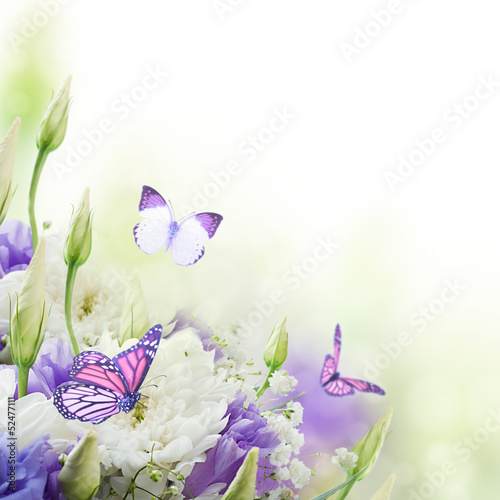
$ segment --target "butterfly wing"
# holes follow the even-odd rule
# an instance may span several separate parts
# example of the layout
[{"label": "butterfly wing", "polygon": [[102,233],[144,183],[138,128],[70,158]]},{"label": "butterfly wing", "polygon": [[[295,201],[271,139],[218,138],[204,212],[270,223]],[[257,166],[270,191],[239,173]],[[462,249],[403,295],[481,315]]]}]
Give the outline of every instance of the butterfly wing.
[{"label": "butterfly wing", "polygon": [[332,380],[336,372],[335,362],[333,357],[328,353],[325,358],[324,366],[323,367],[320,378],[320,384],[323,386]]},{"label": "butterfly wing", "polygon": [[118,367],[126,382],[130,391],[133,392],[137,391],[143,382],[148,372],[157,350],[161,338],[162,330],[162,325],[156,325],[145,334],[140,341],[130,348],[120,353],[112,359],[114,364]]},{"label": "butterfly wing", "polygon": [[77,419],[81,421],[89,421],[96,424],[101,422],[120,411],[119,404],[120,396],[114,391],[93,385],[73,384],[67,384],[57,387],[54,393],[53,400],[54,404],[60,413],[67,419]]},{"label": "butterfly wing", "polygon": [[203,256],[205,251],[204,242],[212,238],[223,219],[221,215],[214,213],[200,213],[189,216],[179,223],[178,230],[171,240],[171,253],[176,264],[186,266],[194,264]]},{"label": "butterfly wing", "polygon": [[75,357],[69,376],[73,381],[94,386],[98,386],[113,391],[122,395],[122,397],[126,396],[129,392],[126,379],[112,360],[102,353],[94,351],[85,351]]},{"label": "butterfly wing", "polygon": [[146,254],[151,254],[156,252],[165,246],[168,248],[171,227],[173,220],[173,216],[169,206],[162,196],[155,190],[148,186],[143,186],[141,198],[139,205],[139,212],[141,216],[145,218],[134,227],[134,235],[137,246]]},{"label": "butterfly wing", "polygon": [[351,395],[355,392],[353,387],[348,383],[347,383],[345,379],[339,377],[323,386],[326,393],[332,396],[338,396],[336,397],[342,396]]},{"label": "butterfly wing", "polygon": [[334,341],[334,353],[333,357],[334,361],[334,370],[336,373],[338,366],[341,348],[341,332],[339,324],[338,323],[335,330]]},{"label": "butterfly wing", "polygon": [[357,379],[349,378],[343,378],[342,380],[353,387],[355,389],[362,392],[370,392],[382,395],[386,394],[384,390],[378,386],[372,383]]}]

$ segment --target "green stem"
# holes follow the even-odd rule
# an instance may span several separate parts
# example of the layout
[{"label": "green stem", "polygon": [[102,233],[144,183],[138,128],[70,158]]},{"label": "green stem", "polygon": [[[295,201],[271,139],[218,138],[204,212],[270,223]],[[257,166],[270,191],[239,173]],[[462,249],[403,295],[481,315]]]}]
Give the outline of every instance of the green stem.
[{"label": "green stem", "polygon": [[258,399],[261,395],[262,396],[269,386],[269,379],[274,372],[275,370],[276,369],[272,366],[271,366],[268,373],[264,383],[259,389],[256,396]]},{"label": "green stem", "polygon": [[33,252],[34,252],[38,243],[38,233],[35,215],[35,200],[37,188],[40,176],[49,153],[48,149],[41,147],[38,153],[34,169],[30,187],[29,198],[29,217],[33,243]]},{"label": "green stem", "polygon": [[73,290],[76,274],[78,269],[75,265],[70,263],[68,266],[68,270],[67,274],[65,294],[65,315],[67,328],[69,333],[75,357],[79,353],[78,345],[73,331],[71,317],[71,310]]},{"label": "green stem", "polygon": [[29,371],[30,367],[20,366],[18,366],[18,399],[19,399],[27,395],[28,381]]}]

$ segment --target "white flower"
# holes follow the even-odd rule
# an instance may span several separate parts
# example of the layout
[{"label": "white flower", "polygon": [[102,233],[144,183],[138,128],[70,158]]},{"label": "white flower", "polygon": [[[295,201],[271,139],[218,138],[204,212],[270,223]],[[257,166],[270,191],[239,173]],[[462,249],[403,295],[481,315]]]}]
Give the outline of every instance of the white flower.
[{"label": "white flower", "polygon": [[294,485],[296,487],[300,489],[309,483],[311,476],[311,470],[305,466],[306,465],[295,457],[291,462],[288,468],[290,472],[290,478]]},{"label": "white flower", "polygon": [[294,376],[289,376],[287,372],[282,370],[274,371],[269,380],[269,384],[272,391],[276,394],[283,396],[285,396],[294,389],[297,384],[297,380]]},{"label": "white flower", "polygon": [[278,467],[284,465],[288,464],[292,453],[292,449],[290,445],[284,443],[280,443],[273,451],[270,456],[270,463],[273,465]]},{"label": "white flower", "polygon": [[295,495],[289,488],[285,487],[277,489],[271,491],[269,495],[269,500],[300,500],[298,495]]},{"label": "white flower", "polygon": [[[96,427],[100,443],[107,446],[113,466],[117,467],[128,481],[112,482],[113,486],[120,494],[127,485],[138,470],[146,465],[151,458],[150,452],[154,446],[153,462],[188,477],[196,462],[205,461],[205,452],[215,446],[226,423],[225,414],[228,401],[234,396],[235,383],[225,381],[223,376],[213,374],[214,364],[214,352],[205,352],[199,339],[192,329],[186,329],[160,342],[154,361],[151,365],[145,385],[151,380],[154,386],[144,387],[140,392],[149,399],[143,400],[145,407],[138,406],[129,413],[120,412]],[[117,340],[112,340],[109,333],[104,335],[100,345],[110,358],[119,351]],[[123,344],[122,349],[129,348],[137,339],[132,339]],[[174,484],[182,490],[182,484],[175,478]]]},{"label": "white flower", "polygon": [[286,481],[290,479],[290,472],[288,468],[289,467],[279,467],[275,470],[275,474],[276,480],[281,481]]},{"label": "white flower", "polygon": [[299,425],[303,422],[303,409],[302,405],[298,402],[294,401],[290,401],[287,405],[287,414],[291,421],[293,426],[295,427]]},{"label": "white flower", "polygon": [[337,455],[332,457],[332,462],[336,465],[340,467],[343,472],[347,472],[351,468],[355,466],[358,459],[358,456],[354,453],[350,452],[344,447],[335,450]]}]

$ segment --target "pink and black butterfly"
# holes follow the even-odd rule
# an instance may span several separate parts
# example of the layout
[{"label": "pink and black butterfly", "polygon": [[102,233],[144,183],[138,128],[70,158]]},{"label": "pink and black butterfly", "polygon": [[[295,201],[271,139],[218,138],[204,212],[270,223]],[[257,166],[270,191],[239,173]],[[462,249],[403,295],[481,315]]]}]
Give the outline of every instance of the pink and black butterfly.
[{"label": "pink and black butterfly", "polygon": [[337,324],[334,339],[334,355],[327,354],[325,360],[320,379],[320,383],[326,393],[332,396],[340,396],[353,395],[356,390],[363,392],[372,392],[377,394],[384,395],[385,391],[376,385],[362,380],[344,377],[340,377],[340,374],[337,370],[341,346],[341,333],[340,326]]},{"label": "pink and black butterfly", "polygon": [[173,211],[162,196],[155,190],[148,186],[143,186],[139,209],[140,215],[146,219],[134,226],[134,235],[137,246],[146,254],[152,254],[165,247],[165,253],[170,248],[175,264],[186,266],[196,263],[204,254],[205,250],[204,243],[213,237],[223,218],[222,216],[216,213],[207,212],[190,215],[178,222],[174,220]]},{"label": "pink and black butterfly", "polygon": [[75,383],[70,382],[63,384],[56,388],[53,401],[55,406],[65,418],[91,422],[97,424],[102,422],[111,416],[122,411],[129,413],[142,397],[138,391],[148,372],[155,355],[161,339],[162,325],[156,325],[145,334],[140,341],[130,348],[120,353],[112,359],[97,351],[89,351],[83,352],[76,356],[69,376]]}]

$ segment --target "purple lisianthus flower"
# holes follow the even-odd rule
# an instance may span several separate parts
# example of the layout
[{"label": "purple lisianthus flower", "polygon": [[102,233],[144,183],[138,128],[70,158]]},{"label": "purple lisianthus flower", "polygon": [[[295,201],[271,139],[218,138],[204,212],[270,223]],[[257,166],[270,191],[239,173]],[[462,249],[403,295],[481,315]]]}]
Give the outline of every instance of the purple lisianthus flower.
[{"label": "purple lisianthus flower", "polygon": [[[29,372],[28,385],[28,394],[36,392],[41,392],[50,400],[55,390],[60,384],[70,381],[69,372],[73,364],[73,358],[69,344],[57,338],[44,340],[36,361]],[[0,370],[5,369],[11,369],[15,371],[17,380],[17,367],[14,365],[1,365]],[[17,398],[17,386],[14,396]]]},{"label": "purple lisianthus flower", "polygon": [[[260,448],[259,455],[259,465],[263,466],[266,458],[280,443],[277,433],[267,424],[267,420],[260,416],[260,411],[254,403],[250,403],[247,410],[243,406],[246,396],[242,393],[238,393],[229,405],[225,416],[229,417],[226,425],[221,434],[222,436],[214,448],[208,450],[205,462],[196,464],[191,473],[186,480],[186,489],[184,494],[195,496],[199,495],[212,485],[223,482],[226,486],[222,488],[221,493],[225,492],[242,464],[248,451],[254,447]],[[258,474],[259,484],[263,484],[264,476],[263,467],[258,467]]]},{"label": "purple lisianthus flower", "polygon": [[[8,439],[8,433],[1,433],[0,438],[0,497],[7,497],[12,500],[44,500],[55,499],[60,500],[65,499],[56,480],[62,465],[58,464],[58,455],[52,451],[52,447],[48,442],[49,434],[41,436],[21,451],[17,449],[16,442]],[[15,479],[14,484],[11,480]]]},{"label": "purple lisianthus flower", "polygon": [[0,227],[0,278],[13,271],[24,270],[27,268],[33,255],[33,250],[31,230],[29,226],[15,219],[4,221]]}]

